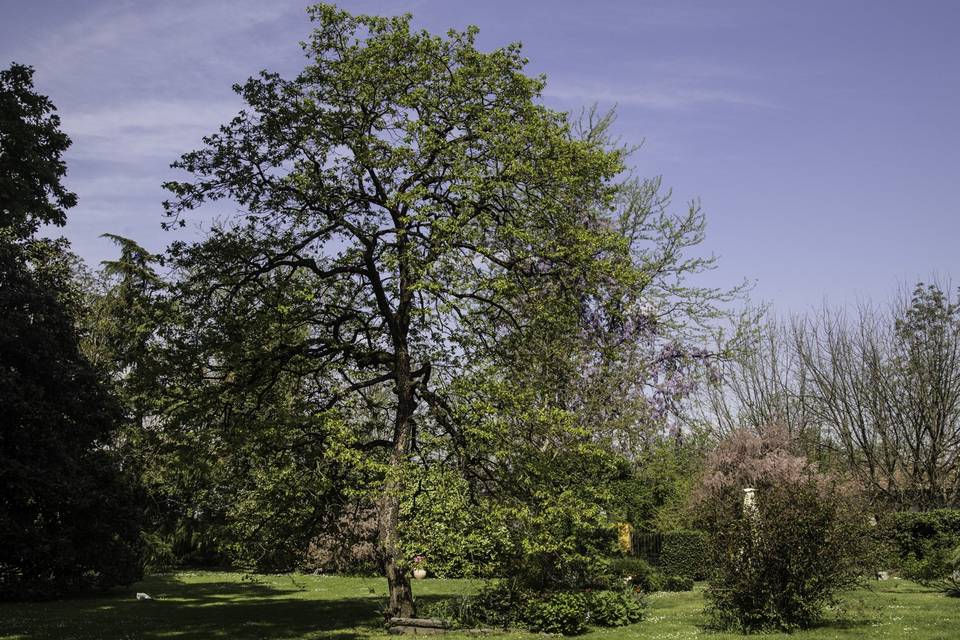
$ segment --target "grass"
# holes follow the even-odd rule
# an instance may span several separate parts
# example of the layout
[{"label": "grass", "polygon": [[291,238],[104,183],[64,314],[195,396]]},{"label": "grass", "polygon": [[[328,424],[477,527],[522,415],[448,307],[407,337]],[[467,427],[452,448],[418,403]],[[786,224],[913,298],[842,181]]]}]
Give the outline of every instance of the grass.
[{"label": "grass", "polygon": [[[35,603],[0,603],[0,639],[158,639],[197,640],[209,638],[268,639],[336,639],[386,638],[380,609],[385,601],[386,585],[382,579],[292,575],[248,575],[230,572],[184,572],[152,576],[133,586],[104,596]],[[943,639],[960,637],[960,602],[906,581],[887,581],[849,594],[847,610],[834,614],[833,620],[815,629],[791,634],[754,635],[749,638],[778,638],[804,640],[875,638]],[[703,637],[707,640],[744,639],[736,634],[717,633],[704,629],[702,585],[690,593],[659,593],[651,596],[647,620],[627,628],[596,630],[583,637],[599,640]],[[425,580],[414,583],[419,602],[470,592],[476,583],[458,580]],[[535,638],[532,634],[514,633],[497,634],[496,638]],[[151,602],[136,601],[135,592],[145,591],[156,599]]]}]

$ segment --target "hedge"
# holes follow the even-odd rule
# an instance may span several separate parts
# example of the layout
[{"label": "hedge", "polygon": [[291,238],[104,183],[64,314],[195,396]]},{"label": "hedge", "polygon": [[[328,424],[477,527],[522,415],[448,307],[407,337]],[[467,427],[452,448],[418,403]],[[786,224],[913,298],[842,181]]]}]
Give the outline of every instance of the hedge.
[{"label": "hedge", "polygon": [[692,578],[684,576],[668,576],[663,582],[663,591],[672,592],[681,592],[692,591],[694,587],[694,581]]},{"label": "hedge", "polygon": [[933,549],[954,547],[960,544],[960,509],[939,509],[923,512],[898,512],[885,515],[881,518],[876,531],[877,539],[889,554],[892,562],[901,562],[911,557],[921,559]]},{"label": "hedge", "polygon": [[661,572],[667,576],[680,576],[696,580],[701,580],[707,578],[709,563],[708,533],[697,530],[678,530],[663,534],[661,551],[659,561]]}]

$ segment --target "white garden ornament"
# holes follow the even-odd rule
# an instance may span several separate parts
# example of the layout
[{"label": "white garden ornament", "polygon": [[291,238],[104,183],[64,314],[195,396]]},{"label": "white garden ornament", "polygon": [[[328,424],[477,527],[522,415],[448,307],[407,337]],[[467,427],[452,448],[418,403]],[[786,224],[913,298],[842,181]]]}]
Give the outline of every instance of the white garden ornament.
[{"label": "white garden ornament", "polygon": [[744,496],[743,500],[744,512],[755,516],[758,512],[756,504],[755,488],[744,488]]}]

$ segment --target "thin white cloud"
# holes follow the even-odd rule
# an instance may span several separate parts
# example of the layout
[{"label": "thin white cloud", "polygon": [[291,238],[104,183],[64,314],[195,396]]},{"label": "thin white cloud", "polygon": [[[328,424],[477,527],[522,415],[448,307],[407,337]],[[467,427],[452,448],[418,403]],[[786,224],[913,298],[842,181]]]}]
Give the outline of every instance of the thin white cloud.
[{"label": "thin white cloud", "polygon": [[776,106],[756,96],[736,90],[719,88],[657,85],[641,86],[602,86],[585,83],[561,83],[547,84],[544,93],[545,97],[567,102],[574,102],[581,105],[588,103],[614,104],[658,110],[677,110],[709,105],[725,105],[751,107],[771,107]]},{"label": "thin white cloud", "polygon": [[78,112],[69,112],[62,115],[63,130],[75,141],[70,153],[73,159],[84,160],[128,162],[135,159],[164,158],[168,163],[184,152],[200,145],[202,137],[217,130],[218,126],[227,121],[241,109],[242,103],[239,98],[235,101],[207,102],[187,100],[143,100],[103,106]]},{"label": "thin white cloud", "polygon": [[601,25],[606,29],[631,33],[669,30],[696,31],[726,29],[734,28],[742,24],[742,17],[726,3],[710,0],[678,2],[674,0],[646,0],[642,2],[625,2],[619,0],[612,2],[575,2],[565,8],[579,24]]},{"label": "thin white cloud", "polygon": [[[66,187],[78,193],[80,206],[89,208],[110,205],[119,200],[135,201],[141,199],[144,194],[158,195],[163,193],[160,176],[144,174],[133,171],[120,172],[116,171],[107,171],[96,175],[79,178],[69,174],[65,181]],[[155,203],[159,205],[159,197]]]},{"label": "thin white cloud", "polygon": [[[173,79],[190,80],[196,69],[243,67],[244,56],[271,45],[255,38],[256,32],[296,12],[302,15],[304,4],[298,0],[271,1],[231,0],[218,2],[169,1],[165,2],[116,2],[99,5],[81,19],[54,27],[25,49],[16,53],[18,58],[36,66],[53,82],[66,80],[80,72],[82,78],[90,77],[99,69],[107,72],[96,78],[110,85],[112,80],[124,81],[124,71],[134,78],[156,77],[159,69],[179,70]],[[246,48],[239,52],[222,48],[223,42],[243,34],[250,34]]]},{"label": "thin white cloud", "polygon": [[79,195],[79,204],[70,214],[67,230],[51,229],[52,234],[66,233],[82,255],[95,262],[114,253],[114,248],[97,236],[107,230],[132,236],[156,249],[172,238],[158,233],[161,217],[160,202],[169,195],[160,187],[163,181],[177,175],[168,165],[185,152],[202,146],[201,138],[235,115],[243,105],[229,86],[264,68],[299,66],[302,53],[296,41],[310,32],[304,0],[165,0],[160,2],[112,1],[82,5],[90,8],[77,19],[58,23],[54,21],[12,50],[9,43],[0,42],[0,58],[34,65],[38,90],[49,95],[59,108],[63,129],[74,141],[66,156],[69,171],[65,184]]}]

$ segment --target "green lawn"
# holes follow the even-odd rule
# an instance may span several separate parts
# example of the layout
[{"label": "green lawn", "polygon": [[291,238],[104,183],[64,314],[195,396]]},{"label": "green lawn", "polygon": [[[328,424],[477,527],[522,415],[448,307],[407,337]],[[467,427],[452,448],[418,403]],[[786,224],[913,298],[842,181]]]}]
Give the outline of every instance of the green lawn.
[{"label": "green lawn", "polygon": [[[339,640],[385,636],[379,611],[385,599],[386,586],[384,580],[297,575],[270,576],[220,572],[185,572],[152,576],[128,589],[105,596],[40,603],[0,603],[0,639],[173,638],[187,640],[210,638],[333,638]],[[887,581],[849,594],[848,608],[837,621],[810,631],[780,637],[794,639],[858,638],[908,638],[912,640],[960,638],[960,602],[905,581]],[[701,587],[692,593],[652,595],[646,621],[628,628],[596,630],[583,638],[689,638],[700,636],[715,640],[744,637],[703,630]],[[474,584],[456,580],[424,580],[414,583],[420,601],[468,592]],[[153,602],[137,602],[133,596],[141,590],[156,598]],[[533,637],[529,634],[513,633],[497,637]],[[749,638],[774,637],[760,634]]]}]

